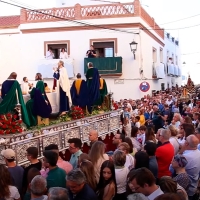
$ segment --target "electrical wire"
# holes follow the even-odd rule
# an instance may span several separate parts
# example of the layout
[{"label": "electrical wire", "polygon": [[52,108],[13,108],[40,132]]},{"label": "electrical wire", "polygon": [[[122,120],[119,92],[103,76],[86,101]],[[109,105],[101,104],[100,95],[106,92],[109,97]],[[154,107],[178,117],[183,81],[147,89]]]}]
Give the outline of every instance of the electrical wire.
[{"label": "electrical wire", "polygon": [[196,14],[198,15],[189,16],[191,17],[182,18],[177,20],[164,23],[163,23],[159,25],[163,25],[177,22],[185,20],[199,16],[200,16],[200,14]]},{"label": "electrical wire", "polygon": [[[92,24],[87,23],[78,21],[77,20],[73,20],[69,18],[63,18],[58,16],[43,12],[39,10],[31,9],[33,8],[28,8],[24,6],[16,5],[18,4],[11,3],[1,0],[0,1],[0,2],[10,5],[20,8],[28,10],[45,15],[62,20],[64,20],[77,24],[84,26],[90,26],[95,27],[99,29],[102,29],[114,31],[125,33],[132,34],[140,34],[138,33],[130,32],[125,30],[110,28],[105,27],[100,25]],[[164,29],[165,30],[181,30],[195,27],[200,26],[200,24],[198,24],[194,25],[185,27],[175,28],[170,28]],[[139,29],[133,29],[136,30],[163,30],[163,29],[163,28],[155,29],[141,28]]]}]

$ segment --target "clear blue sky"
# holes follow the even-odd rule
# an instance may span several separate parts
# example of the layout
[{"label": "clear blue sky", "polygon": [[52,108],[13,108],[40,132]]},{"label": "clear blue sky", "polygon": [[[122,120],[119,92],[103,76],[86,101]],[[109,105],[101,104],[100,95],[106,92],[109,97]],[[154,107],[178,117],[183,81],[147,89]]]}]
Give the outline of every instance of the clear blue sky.
[{"label": "clear blue sky", "polygon": [[[188,54],[186,55],[182,55],[182,61],[185,61],[187,63],[188,71],[192,76],[199,74],[200,70],[200,64],[198,66],[197,63],[200,63],[200,5],[200,0],[141,0],[140,1],[143,6],[162,28],[165,28],[167,32],[170,32],[172,36],[179,37],[182,54]],[[56,0],[4,0],[5,1],[13,3],[23,3],[26,7],[28,4],[32,8],[44,8],[55,7]],[[0,3],[0,16],[9,15],[15,15],[20,13],[20,9],[15,7],[4,4],[5,3]],[[85,1],[89,2],[91,4],[98,3],[91,0],[69,0],[65,0],[72,5],[78,2],[83,5]],[[166,24],[164,23],[170,22],[189,17],[194,15],[198,15],[198,16],[187,19],[180,21]],[[132,2],[132,0],[107,0],[113,2]],[[191,27],[185,29],[183,27]],[[189,26],[196,26],[192,27]]]}]

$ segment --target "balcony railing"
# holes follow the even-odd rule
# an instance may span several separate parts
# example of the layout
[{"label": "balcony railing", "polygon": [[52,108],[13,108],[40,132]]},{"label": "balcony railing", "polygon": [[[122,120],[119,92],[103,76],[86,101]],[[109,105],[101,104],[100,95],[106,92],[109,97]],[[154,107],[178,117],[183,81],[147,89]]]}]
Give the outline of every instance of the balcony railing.
[{"label": "balcony railing", "polygon": [[88,62],[92,62],[94,66],[94,67],[98,69],[100,74],[106,76],[121,76],[122,74],[122,57],[108,57],[106,58],[85,58],[84,61],[84,72],[86,73],[88,68],[87,66]]},{"label": "balcony railing", "polygon": [[106,4],[94,5],[82,6],[79,4],[77,4],[73,7],[66,7],[56,8],[44,9],[36,10],[32,11],[24,9],[21,10],[20,21],[21,24],[27,23],[46,22],[68,20],[80,20],[93,19],[110,18],[133,17],[135,16],[140,17],[162,38],[164,39],[164,30],[159,27],[155,22],[153,18],[143,9],[138,0],[136,0],[132,3],[118,3]]},{"label": "balcony railing", "polygon": [[160,79],[165,78],[166,73],[165,72],[165,67],[164,63],[154,63],[153,61],[152,68],[152,78],[155,79]]}]

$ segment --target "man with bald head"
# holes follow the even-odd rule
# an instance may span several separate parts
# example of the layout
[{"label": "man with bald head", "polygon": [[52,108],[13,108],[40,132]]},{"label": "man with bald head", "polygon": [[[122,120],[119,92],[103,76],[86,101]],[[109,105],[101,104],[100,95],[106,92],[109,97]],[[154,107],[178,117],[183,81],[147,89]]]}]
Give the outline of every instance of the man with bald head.
[{"label": "man with bald head", "polygon": [[26,108],[24,102],[21,89],[19,84],[17,80],[16,81],[17,75],[17,73],[13,72],[12,72],[8,78],[2,84],[1,93],[2,101],[0,104],[0,114],[4,114],[15,111],[16,105],[17,103],[21,104],[21,108],[22,118],[23,122],[28,126],[30,126],[29,118],[28,117]]},{"label": "man with bald head", "polygon": [[98,141],[98,132],[95,130],[90,130],[89,135],[90,146],[91,148],[93,144],[97,141]]},{"label": "man with bald head", "polygon": [[197,186],[198,186],[198,182],[200,170],[200,152],[197,148],[197,147],[199,143],[199,139],[194,135],[189,135],[186,139],[184,144],[180,152],[181,153],[184,155],[188,162],[186,166],[185,165],[185,169],[188,175],[189,175],[190,181],[189,187],[187,191],[189,198],[189,200],[192,199],[195,194]]}]

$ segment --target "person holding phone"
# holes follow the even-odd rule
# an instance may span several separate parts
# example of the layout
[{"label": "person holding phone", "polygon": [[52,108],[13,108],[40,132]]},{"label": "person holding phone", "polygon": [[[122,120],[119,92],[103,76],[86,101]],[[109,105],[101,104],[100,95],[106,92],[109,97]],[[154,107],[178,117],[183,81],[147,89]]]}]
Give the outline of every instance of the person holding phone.
[{"label": "person holding phone", "polygon": [[94,50],[94,46],[92,45],[91,44],[90,48],[91,49],[86,52],[86,56],[89,58],[95,58],[96,56],[96,51]]}]

